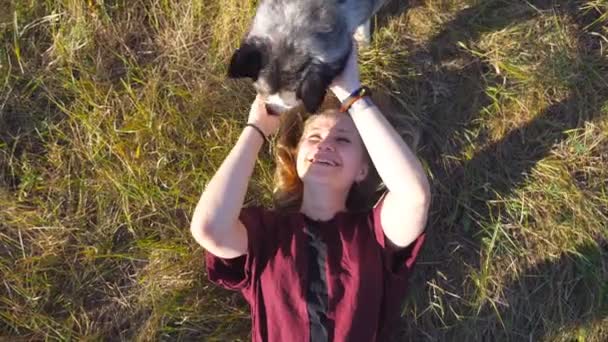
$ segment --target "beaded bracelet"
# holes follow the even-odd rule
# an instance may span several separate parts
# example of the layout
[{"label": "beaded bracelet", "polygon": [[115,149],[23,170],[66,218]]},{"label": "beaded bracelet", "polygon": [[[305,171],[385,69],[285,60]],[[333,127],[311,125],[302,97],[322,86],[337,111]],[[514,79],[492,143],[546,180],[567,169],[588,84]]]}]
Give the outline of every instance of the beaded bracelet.
[{"label": "beaded bracelet", "polygon": [[347,112],[353,104],[354,103],[358,100],[366,96],[371,96],[371,90],[366,86],[362,86],[350,94],[343,102],[341,107],[340,108],[340,112]]}]

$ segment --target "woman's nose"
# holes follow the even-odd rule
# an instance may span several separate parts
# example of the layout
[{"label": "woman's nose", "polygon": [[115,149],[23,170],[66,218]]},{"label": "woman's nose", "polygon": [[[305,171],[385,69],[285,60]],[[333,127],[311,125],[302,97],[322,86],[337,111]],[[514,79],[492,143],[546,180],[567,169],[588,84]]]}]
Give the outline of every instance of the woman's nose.
[{"label": "woman's nose", "polygon": [[318,149],[323,150],[327,150],[334,151],[335,149],[334,145],[333,144],[328,138],[324,139],[318,143]]}]

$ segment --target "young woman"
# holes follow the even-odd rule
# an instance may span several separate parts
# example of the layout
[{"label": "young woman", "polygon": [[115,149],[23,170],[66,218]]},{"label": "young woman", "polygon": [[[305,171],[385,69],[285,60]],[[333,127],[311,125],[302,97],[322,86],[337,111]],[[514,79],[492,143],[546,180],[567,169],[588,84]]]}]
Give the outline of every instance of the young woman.
[{"label": "young woman", "polygon": [[[429,184],[422,166],[405,142],[369,98],[364,96],[355,100],[350,96],[360,85],[355,50],[342,74],[332,84],[330,89],[349,111],[327,110],[312,116],[302,125],[284,125],[281,129],[278,148],[275,195],[276,205],[273,209],[257,207],[242,208],[248,184],[259,151],[267,136],[275,133],[280,127],[280,117],[268,114],[260,97],[253,102],[247,125],[230,153],[203,192],[192,219],[191,230],[195,239],[206,251],[206,266],[209,279],[223,288],[240,290],[252,309],[252,341],[387,341],[394,331],[408,284],[408,279],[425,237],[424,232],[430,200]],[[361,208],[372,175],[377,173],[386,188],[374,207]]]}]

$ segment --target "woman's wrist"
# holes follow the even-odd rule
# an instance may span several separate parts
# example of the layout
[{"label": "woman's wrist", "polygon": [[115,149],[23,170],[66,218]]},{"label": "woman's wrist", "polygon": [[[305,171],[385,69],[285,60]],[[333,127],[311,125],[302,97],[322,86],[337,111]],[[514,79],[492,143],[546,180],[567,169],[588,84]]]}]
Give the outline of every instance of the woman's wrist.
[{"label": "woman's wrist", "polygon": [[375,105],[369,96],[364,96],[351,104],[350,108],[348,110],[349,113],[354,113],[362,111],[375,106]]},{"label": "woman's wrist", "polygon": [[245,125],[244,129],[248,128],[256,132],[254,134],[261,138],[264,142],[268,142],[268,137],[261,127],[258,124],[249,122]]},{"label": "woman's wrist", "polygon": [[350,96],[352,92],[361,87],[361,84],[358,82],[353,82],[352,84],[344,85],[337,85],[331,86],[331,90],[338,99],[341,103],[342,102]]},{"label": "woman's wrist", "polygon": [[348,97],[340,101],[341,103],[340,112],[351,112],[351,109],[361,109],[360,107],[362,103],[365,103],[367,107],[371,106],[371,102],[368,102],[368,100],[371,95],[371,90],[366,86],[361,86],[350,93]]}]

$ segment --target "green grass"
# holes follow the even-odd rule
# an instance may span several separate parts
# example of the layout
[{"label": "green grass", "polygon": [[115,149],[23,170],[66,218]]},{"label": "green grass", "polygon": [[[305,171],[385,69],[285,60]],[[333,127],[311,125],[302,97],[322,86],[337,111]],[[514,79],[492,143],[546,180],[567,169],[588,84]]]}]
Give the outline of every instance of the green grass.
[{"label": "green grass", "polygon": [[[0,1],[0,312],[0,338],[18,337],[37,340],[248,340],[250,312],[238,295],[216,288],[205,279],[202,250],[189,235],[189,219],[203,188],[237,139],[254,93],[248,82],[224,79],[226,64],[255,11],[255,2],[199,1]],[[433,181],[433,204],[428,229],[429,236],[403,314],[403,340],[422,341],[604,341],[608,339],[608,29],[608,4],[605,0],[573,1],[412,1],[405,11],[386,11],[378,18],[372,47],[360,53],[362,80],[395,99],[405,118],[422,130],[419,153]],[[246,201],[269,204],[273,163],[268,154],[262,154]]]}]

